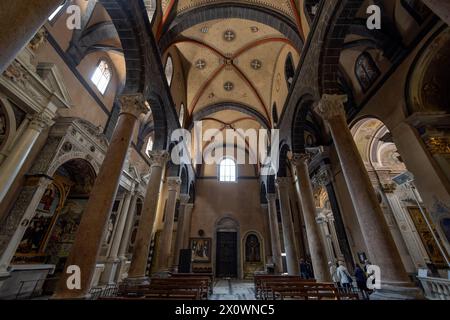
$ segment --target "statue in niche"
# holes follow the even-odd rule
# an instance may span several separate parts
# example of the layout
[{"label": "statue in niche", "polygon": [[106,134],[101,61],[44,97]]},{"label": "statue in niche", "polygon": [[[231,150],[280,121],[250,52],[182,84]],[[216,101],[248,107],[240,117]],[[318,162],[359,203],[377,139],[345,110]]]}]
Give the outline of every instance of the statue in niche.
[{"label": "statue in niche", "polygon": [[246,242],[245,249],[246,247],[246,262],[256,263],[257,262],[261,262],[260,245],[260,244],[259,240],[257,236],[252,234],[247,237]]}]

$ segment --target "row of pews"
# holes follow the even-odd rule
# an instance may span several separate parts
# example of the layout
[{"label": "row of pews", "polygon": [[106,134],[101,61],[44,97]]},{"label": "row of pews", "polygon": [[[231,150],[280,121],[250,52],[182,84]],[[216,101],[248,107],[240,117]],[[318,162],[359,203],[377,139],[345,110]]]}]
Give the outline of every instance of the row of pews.
[{"label": "row of pews", "polygon": [[100,297],[99,300],[207,300],[212,293],[213,283],[213,278],[210,276],[201,276],[194,274],[174,274],[167,278],[151,278],[149,285],[132,286],[124,284],[120,285],[116,296]]},{"label": "row of pews", "polygon": [[255,283],[255,298],[261,300],[359,300],[359,295],[355,292],[351,292],[338,287],[333,283],[319,283],[312,279],[305,280],[298,276],[261,275],[255,275],[254,281]]}]

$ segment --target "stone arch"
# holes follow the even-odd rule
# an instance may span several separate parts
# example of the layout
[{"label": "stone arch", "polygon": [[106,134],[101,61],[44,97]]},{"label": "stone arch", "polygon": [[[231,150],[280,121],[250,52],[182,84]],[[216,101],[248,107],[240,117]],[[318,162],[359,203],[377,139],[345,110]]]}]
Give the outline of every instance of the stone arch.
[{"label": "stone arch", "polygon": [[275,28],[283,34],[293,43],[296,48],[301,48],[303,45],[303,41],[294,22],[285,16],[273,10],[267,9],[260,6],[243,3],[215,3],[210,5],[206,5],[176,16],[172,22],[167,24],[166,30],[163,30],[163,36],[160,41],[159,45],[161,49],[161,53],[165,51],[176,38],[180,34],[191,27],[204,22],[217,19],[222,19],[239,18],[259,22]]},{"label": "stone arch", "polygon": [[449,60],[445,58],[450,54],[450,27],[443,27],[438,30],[422,48],[411,67],[408,75],[406,88],[407,114],[410,115],[416,112],[450,112],[450,77],[448,71],[450,68],[450,64]]}]

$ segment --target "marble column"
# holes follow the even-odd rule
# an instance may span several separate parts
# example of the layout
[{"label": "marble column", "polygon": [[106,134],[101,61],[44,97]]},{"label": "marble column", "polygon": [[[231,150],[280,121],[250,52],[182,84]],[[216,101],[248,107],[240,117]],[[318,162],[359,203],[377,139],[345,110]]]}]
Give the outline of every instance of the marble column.
[{"label": "marble column", "polygon": [[[319,214],[316,219],[316,222],[321,230],[322,236],[323,241],[326,253],[326,261],[329,262],[335,263],[336,261],[336,257],[334,251],[332,242],[331,237],[328,226],[328,220],[326,216],[322,214]],[[331,277],[330,279],[326,280],[327,281],[331,281]]]},{"label": "marble column", "polygon": [[441,0],[422,0],[424,4],[425,4],[438,16],[446,23],[450,26],[450,2]]},{"label": "marble column", "polygon": [[[36,214],[36,210],[47,188],[53,180],[48,177],[45,176],[41,177],[29,177],[26,182],[15,204],[7,217],[2,223],[0,230],[0,277],[5,274],[9,274],[8,269],[10,263],[13,258],[22,239],[31,221]],[[24,210],[24,204],[26,207]]]},{"label": "marble column", "polygon": [[168,152],[163,150],[156,150],[149,153],[151,164],[150,175],[145,197],[141,216],[136,237],[130,268],[128,274],[127,282],[140,283],[145,283],[149,280],[146,277],[146,272],[149,253],[156,216],[161,186],[163,171],[169,158]]},{"label": "marble column", "polygon": [[125,160],[138,118],[149,111],[145,104],[143,94],[130,94],[120,96],[121,111],[108,149],[83,214],[77,233],[64,269],[66,271],[69,266],[78,266],[81,271],[81,289],[69,289],[67,284],[70,274],[63,272],[54,295],[54,299],[78,299],[87,297],[95,269],[100,247],[104,238],[104,234],[109,217],[117,192]]},{"label": "marble column", "polygon": [[283,272],[282,256],[281,243],[279,228],[277,213],[276,201],[277,197],[276,194],[269,194],[269,192],[266,196],[268,201],[268,215],[270,234],[272,254],[272,259],[275,266],[275,274],[282,274]]},{"label": "marble column", "polygon": [[291,161],[297,176],[298,189],[297,187],[298,194],[302,208],[306,231],[306,236],[308,241],[308,245],[311,257],[315,278],[319,281],[331,281],[328,267],[328,263],[325,248],[320,235],[320,228],[316,221],[317,215],[315,203],[312,186],[309,173],[308,164],[309,156],[305,154],[294,154]]},{"label": "marble column", "polygon": [[286,177],[284,178],[278,178],[276,183],[280,202],[283,234],[284,243],[288,273],[290,275],[300,275],[299,264],[299,260],[297,254],[295,235],[294,227],[293,223],[292,216],[289,204],[289,185],[291,178]]},{"label": "marble column", "polygon": [[41,0],[37,1],[0,1],[0,30],[3,30],[0,34],[0,74],[4,71],[17,55],[26,45],[54,11],[64,1],[60,0]]},{"label": "marble column", "polygon": [[136,192],[133,196],[130,206],[129,213],[128,213],[125,227],[123,235],[121,241],[119,249],[118,257],[120,261],[120,265],[118,269],[119,271],[116,277],[116,282],[120,282],[122,278],[128,258],[127,255],[131,233],[135,219],[136,215],[136,210],[137,202],[139,197]]},{"label": "marble column", "polygon": [[42,132],[53,124],[52,116],[50,113],[42,112],[44,113],[35,114],[32,118],[28,126],[14,147],[9,155],[4,161],[0,167],[0,202],[3,201],[18,175],[39,137]]},{"label": "marble column", "polygon": [[187,203],[185,206],[184,214],[185,214],[184,220],[185,220],[184,226],[183,241],[183,249],[187,249],[190,248],[191,227],[192,219],[192,212],[194,207],[194,203]]},{"label": "marble column", "polygon": [[127,192],[124,198],[120,214],[118,220],[109,252],[109,254],[105,263],[105,269],[102,274],[100,279],[101,283],[106,284],[114,284],[116,277],[116,273],[118,269],[120,260],[118,256],[120,246],[124,232],[126,221],[129,214],[133,214],[130,212],[131,206],[131,201],[133,197],[134,193],[134,188],[129,192]]},{"label": "marble column", "polygon": [[335,225],[335,221],[333,213],[330,211],[326,216],[327,218],[329,231],[330,231],[331,240],[338,260],[345,261],[345,257],[341,249]]},{"label": "marble column", "polygon": [[342,170],[365,242],[368,252],[368,256],[372,263],[380,267],[381,271],[382,291],[388,296],[392,298],[399,295],[403,298],[411,296],[417,297],[418,292],[413,289],[409,290],[405,287],[412,286],[404,267],[381,208],[365,167],[346,121],[344,104],[347,100],[347,96],[333,95],[324,95],[314,110],[323,118],[329,127],[340,162]]},{"label": "marble column", "polygon": [[161,234],[160,249],[160,254],[158,264],[158,268],[159,272],[165,273],[169,271],[171,254],[174,223],[175,214],[178,195],[180,190],[181,180],[179,177],[169,177],[167,180],[168,192],[168,196],[166,208],[165,213],[165,219],[163,229]]},{"label": "marble column", "polygon": [[185,231],[186,233],[186,228],[187,222],[185,212],[186,214],[186,206],[191,196],[185,194],[180,195],[180,200],[179,213],[177,225],[176,238],[173,256],[173,269],[176,273],[178,271],[179,261],[180,250],[185,249],[183,248],[184,236]]}]

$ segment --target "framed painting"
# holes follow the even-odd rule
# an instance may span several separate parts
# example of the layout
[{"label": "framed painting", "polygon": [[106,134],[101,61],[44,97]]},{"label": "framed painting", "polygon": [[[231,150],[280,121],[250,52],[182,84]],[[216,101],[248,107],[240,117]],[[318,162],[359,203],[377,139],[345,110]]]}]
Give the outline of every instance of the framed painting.
[{"label": "framed painting", "polygon": [[212,239],[210,238],[191,238],[190,241],[190,246],[192,253],[192,261],[195,263],[207,263],[211,262],[211,249]]}]

